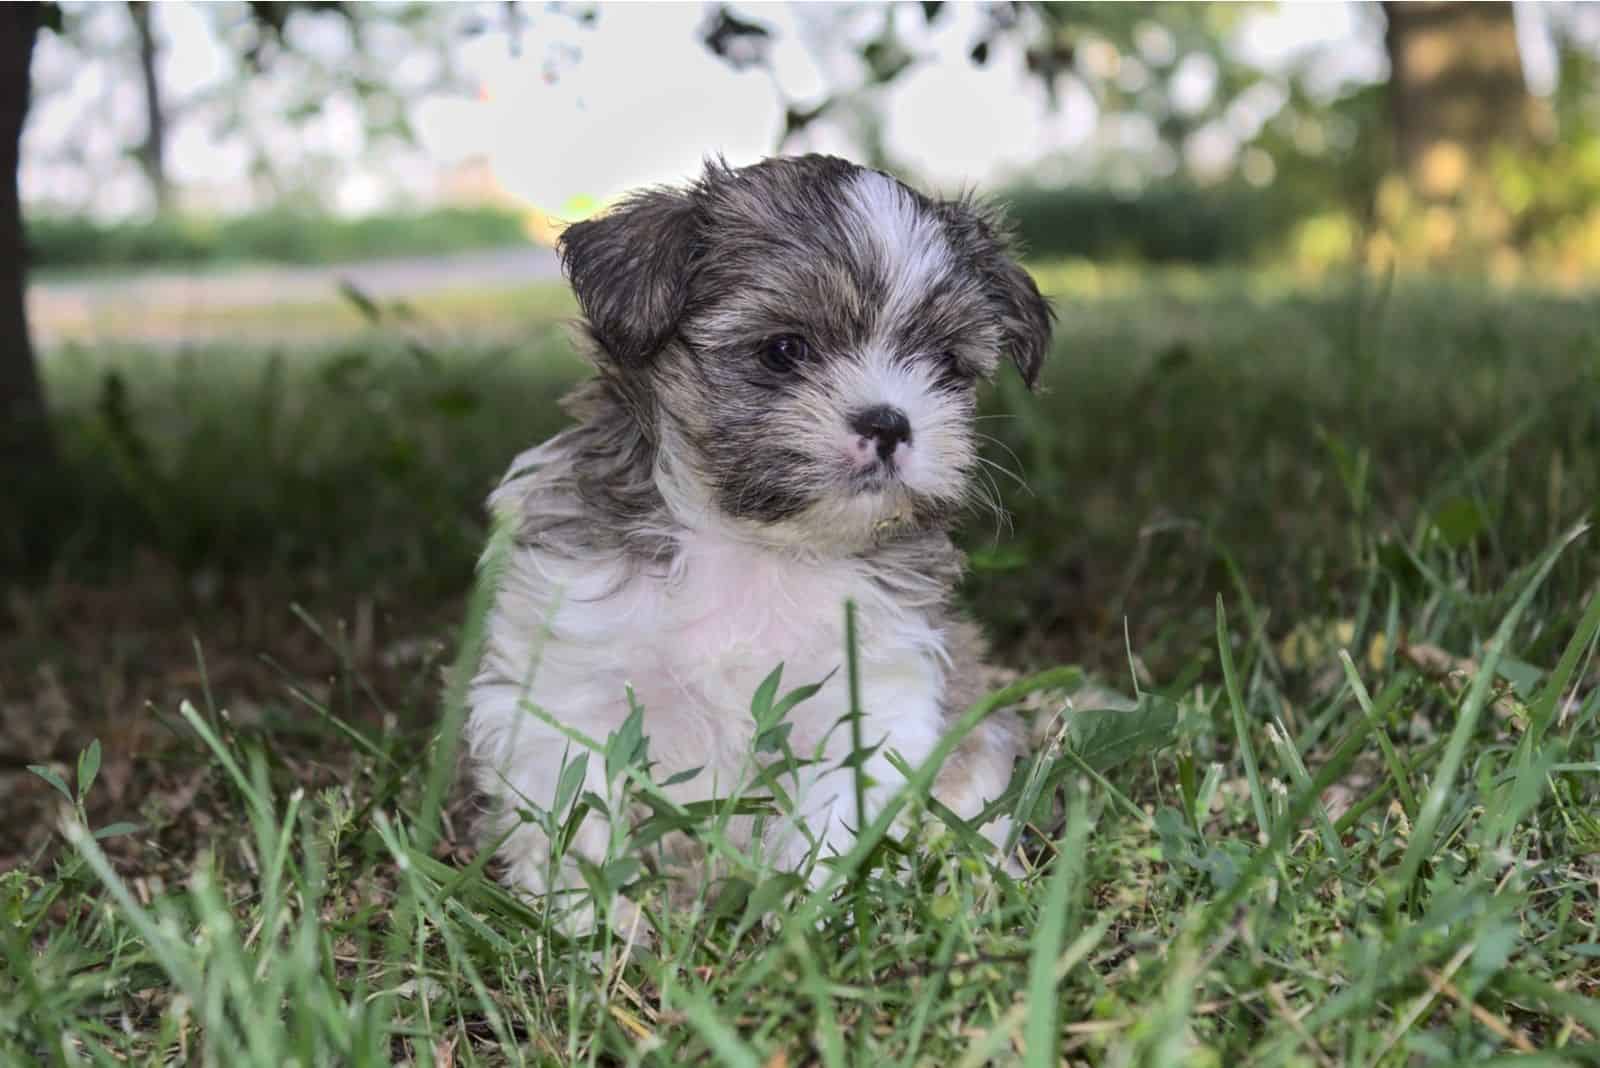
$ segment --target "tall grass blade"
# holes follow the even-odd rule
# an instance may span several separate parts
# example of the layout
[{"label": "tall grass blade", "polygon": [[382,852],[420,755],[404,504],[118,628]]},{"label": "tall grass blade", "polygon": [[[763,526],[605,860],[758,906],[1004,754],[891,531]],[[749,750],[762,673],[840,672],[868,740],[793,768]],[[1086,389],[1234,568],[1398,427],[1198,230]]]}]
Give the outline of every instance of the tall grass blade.
[{"label": "tall grass blade", "polygon": [[1230,704],[1234,729],[1245,769],[1260,838],[1265,843],[1272,835],[1272,825],[1268,813],[1267,802],[1251,737],[1229,642],[1226,613],[1220,593],[1216,600],[1217,640],[1226,689]]},{"label": "tall grass blade", "polygon": [[1489,643],[1480,667],[1469,689],[1427,795],[1422,804],[1395,880],[1396,887],[1403,893],[1410,888],[1422,864],[1437,849],[1436,834],[1447,800],[1456,788],[1455,781],[1489,695],[1497,664],[1523,614],[1564,550],[1587,532],[1587,524],[1580,524],[1561,538],[1558,543],[1547,551],[1534,574],[1503,619]]},{"label": "tall grass blade", "polygon": [[1075,899],[1082,883],[1085,851],[1088,836],[1087,791],[1078,789],[1069,809],[1067,831],[1056,859],[1042,908],[1040,925],[1034,933],[1028,974],[1027,1009],[1024,1038],[1026,1068],[1051,1068],[1058,1063],[1060,1038],[1058,1025],[1059,1005],[1055,968],[1067,930],[1076,914]]},{"label": "tall grass blade", "polygon": [[1365,718],[1371,727],[1378,744],[1391,779],[1400,798],[1407,817],[1414,820],[1418,812],[1417,801],[1411,787],[1405,766],[1374,709],[1373,702],[1347,650],[1341,649],[1339,655],[1347,681]]}]

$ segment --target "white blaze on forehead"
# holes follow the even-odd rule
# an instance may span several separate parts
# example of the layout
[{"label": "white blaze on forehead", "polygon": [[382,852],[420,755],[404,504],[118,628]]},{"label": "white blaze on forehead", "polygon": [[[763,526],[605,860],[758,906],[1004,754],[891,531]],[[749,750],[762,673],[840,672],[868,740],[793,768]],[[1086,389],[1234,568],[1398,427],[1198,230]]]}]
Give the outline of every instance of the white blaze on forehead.
[{"label": "white blaze on forehead", "polygon": [[882,309],[884,324],[892,324],[913,308],[930,284],[946,271],[951,253],[939,221],[894,180],[876,172],[864,172],[853,179],[845,191],[849,207],[861,224],[852,240],[858,242],[857,253],[877,260],[886,271],[887,291]]}]

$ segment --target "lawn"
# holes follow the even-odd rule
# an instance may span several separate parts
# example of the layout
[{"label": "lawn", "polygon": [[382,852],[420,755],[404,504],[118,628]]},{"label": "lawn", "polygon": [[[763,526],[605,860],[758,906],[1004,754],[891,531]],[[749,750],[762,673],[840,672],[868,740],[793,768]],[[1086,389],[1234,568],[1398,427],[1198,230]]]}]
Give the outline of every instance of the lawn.
[{"label": "lawn", "polygon": [[[0,1064],[846,1065],[1286,1065],[1579,1064],[1600,1060],[1600,685],[1595,517],[1600,516],[1600,298],[1360,278],[1309,287],[1254,276],[1163,273],[1115,282],[1048,267],[1040,279],[1059,298],[1059,346],[1038,396],[1007,379],[989,393],[983,425],[1009,521],[975,514],[962,536],[974,566],[963,591],[1013,680],[997,696],[1061,724],[1002,801],[1022,818],[1026,878],[992,875],[973,836],[908,794],[922,830],[879,819],[818,895],[732,854],[716,901],[670,910],[625,855],[590,874],[598,887],[641,879],[662,936],[654,944],[609,933],[572,943],[545,910],[499,892],[466,845],[461,800],[448,787],[463,663],[479,634],[473,563],[488,536],[478,502],[514,452],[562,424],[553,399],[580,371],[549,295],[499,314],[494,342],[392,316],[330,347],[59,350],[46,367],[77,498],[55,571],[10,591],[0,645],[0,754],[52,755],[39,773],[0,765],[9,817],[0,832]],[[725,805],[685,811],[658,803],[632,840],[686,827],[718,851]],[[598,753],[634,799],[655,797],[643,742],[617,736]],[[539,818],[567,825],[597,800],[571,799]]]}]

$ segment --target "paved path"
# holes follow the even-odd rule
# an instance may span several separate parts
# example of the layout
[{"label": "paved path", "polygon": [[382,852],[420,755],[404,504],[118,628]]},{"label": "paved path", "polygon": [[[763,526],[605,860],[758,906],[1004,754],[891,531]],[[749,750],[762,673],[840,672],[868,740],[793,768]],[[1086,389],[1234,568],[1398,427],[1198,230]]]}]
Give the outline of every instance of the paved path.
[{"label": "paved path", "polygon": [[115,276],[36,281],[28,289],[28,311],[36,339],[46,346],[70,339],[129,333],[140,337],[139,322],[150,323],[158,336],[170,337],[188,316],[214,321],[228,311],[339,301],[340,282],[348,281],[377,301],[396,301],[444,291],[505,289],[561,276],[555,253],[544,247],[529,246],[435,256],[398,258],[319,266],[264,266],[202,271],[167,271]]}]

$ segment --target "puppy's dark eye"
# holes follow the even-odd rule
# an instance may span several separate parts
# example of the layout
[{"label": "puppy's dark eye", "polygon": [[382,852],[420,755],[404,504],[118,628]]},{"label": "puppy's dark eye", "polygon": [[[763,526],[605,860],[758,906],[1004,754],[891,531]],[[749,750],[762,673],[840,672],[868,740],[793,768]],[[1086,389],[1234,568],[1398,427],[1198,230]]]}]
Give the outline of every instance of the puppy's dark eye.
[{"label": "puppy's dark eye", "polygon": [[976,379],[971,367],[954,353],[948,351],[941,354],[939,380],[941,385],[949,389],[960,389],[972,385]]},{"label": "puppy's dark eye", "polygon": [[788,334],[771,337],[762,342],[759,352],[760,361],[769,369],[776,372],[787,372],[808,359],[810,352],[809,346],[805,339],[797,335]]}]

